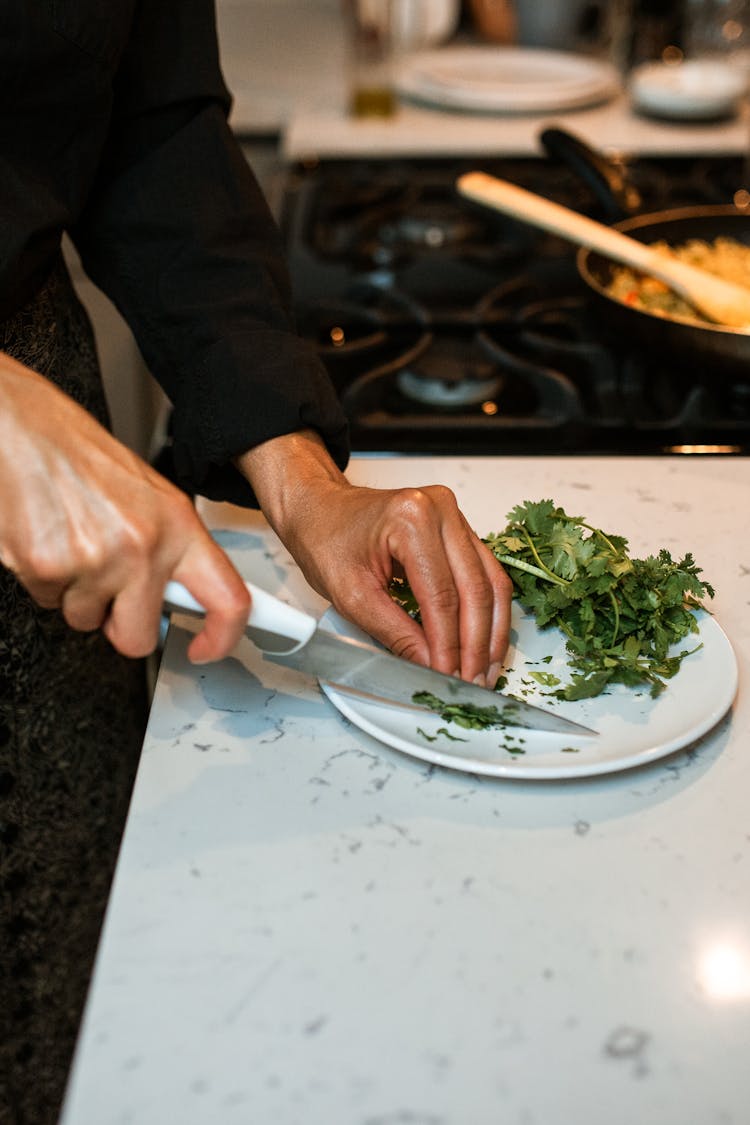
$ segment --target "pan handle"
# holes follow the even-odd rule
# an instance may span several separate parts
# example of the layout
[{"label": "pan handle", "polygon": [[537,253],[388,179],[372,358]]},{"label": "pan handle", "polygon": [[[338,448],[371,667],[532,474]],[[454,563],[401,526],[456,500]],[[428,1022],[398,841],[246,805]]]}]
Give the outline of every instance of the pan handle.
[{"label": "pan handle", "polygon": [[614,223],[639,213],[643,208],[643,200],[636,186],[629,180],[621,163],[610,160],[602,153],[594,149],[581,138],[566,130],[556,127],[547,127],[540,133],[539,139],[548,155],[564,164],[582,180],[593,192],[602,210],[605,221]]}]

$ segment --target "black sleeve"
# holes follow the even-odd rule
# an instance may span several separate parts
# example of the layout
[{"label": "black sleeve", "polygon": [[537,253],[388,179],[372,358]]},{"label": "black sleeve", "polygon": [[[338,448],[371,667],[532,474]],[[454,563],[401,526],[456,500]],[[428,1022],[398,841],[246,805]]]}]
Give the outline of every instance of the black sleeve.
[{"label": "black sleeve", "polygon": [[232,457],[268,439],[309,426],[320,432],[339,467],[347,464],[348,438],[346,421],[327,373],[311,347],[295,333],[290,305],[290,287],[280,236],[260,189],[228,125],[229,98],[219,68],[213,5],[203,0],[145,0],[138,8],[132,36],[118,72],[111,132],[96,184],[73,236],[88,274],[113,300],[133,330],[147,364],[171,400],[175,467],[181,483],[191,491],[245,505],[255,503],[249,486],[229,462]]}]

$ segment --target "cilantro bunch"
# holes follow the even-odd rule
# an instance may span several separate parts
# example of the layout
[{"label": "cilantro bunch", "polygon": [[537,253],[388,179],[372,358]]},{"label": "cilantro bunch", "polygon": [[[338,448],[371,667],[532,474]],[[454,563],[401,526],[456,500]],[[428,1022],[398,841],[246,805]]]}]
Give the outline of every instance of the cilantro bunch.
[{"label": "cilantro bunch", "polygon": [[714,589],[698,576],[702,573],[690,554],[675,562],[665,548],[643,560],[629,557],[626,538],[606,533],[567,513],[548,499],[516,506],[508,515],[508,524],[502,532],[489,535],[483,540],[511,575],[517,600],[533,615],[539,628],[558,627],[564,635],[572,673],[571,683],[552,694],[569,701],[598,695],[611,683],[649,687],[651,696],[657,696],[666,686],[664,681],[675,675],[690,649],[668,656],[671,646],[699,630],[693,610],[703,608],[701,598],[714,596]]}]

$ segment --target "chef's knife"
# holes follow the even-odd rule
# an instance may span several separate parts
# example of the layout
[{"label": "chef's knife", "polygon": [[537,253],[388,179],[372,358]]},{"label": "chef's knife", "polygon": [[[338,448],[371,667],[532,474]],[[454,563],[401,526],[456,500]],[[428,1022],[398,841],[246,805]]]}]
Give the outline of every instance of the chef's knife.
[{"label": "chef's knife", "polygon": [[[335,634],[319,626],[315,618],[281,601],[267,592],[247,582],[252,601],[245,633],[267,659],[301,671],[333,686],[360,692],[370,700],[410,707],[422,711],[431,710],[414,703],[413,695],[425,691],[448,703],[495,709],[498,713],[498,723],[572,735],[596,735],[596,731],[500,692],[486,689],[400,658],[375,645]],[[182,584],[172,581],[167,584],[164,596],[164,607],[201,615],[206,612]]]}]

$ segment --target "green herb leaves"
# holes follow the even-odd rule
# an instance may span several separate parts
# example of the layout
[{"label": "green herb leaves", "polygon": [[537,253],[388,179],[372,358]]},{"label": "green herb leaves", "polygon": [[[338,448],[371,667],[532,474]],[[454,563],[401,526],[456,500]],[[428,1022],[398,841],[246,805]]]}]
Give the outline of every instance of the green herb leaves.
[{"label": "green herb leaves", "polygon": [[671,646],[698,630],[693,610],[702,607],[702,598],[715,595],[713,588],[699,577],[701,573],[690,554],[675,562],[667,549],[645,559],[629,558],[626,539],[589,526],[580,516],[570,516],[550,499],[518,505],[509,514],[506,529],[483,539],[511,575],[518,600],[534,617],[540,628],[556,626],[564,633],[572,674],[571,683],[551,694],[569,701],[599,695],[609,684],[619,682],[629,686],[648,685],[652,696],[658,695],[692,649],[668,656]]},{"label": "green herb leaves", "polygon": [[[627,539],[595,528],[546,499],[517,505],[509,514],[507,527],[483,540],[512,576],[516,598],[533,616],[540,629],[558,627],[564,634],[571,676],[567,685],[551,672],[532,671],[527,674],[552,697],[573,701],[598,695],[617,682],[633,688],[646,686],[653,697],[659,695],[680,667],[682,660],[701,646],[692,645],[669,654],[674,645],[699,631],[694,610],[704,608],[702,598],[714,596],[714,591],[689,553],[676,562],[665,548],[643,560],[629,557]],[[468,729],[514,726],[511,705],[501,710],[449,704],[425,692],[413,697],[448,721]],[[391,586],[392,597],[418,621],[419,607],[407,582],[396,579]],[[504,690],[508,682],[504,675],[495,688]]]},{"label": "green herb leaves", "polygon": [[429,692],[416,692],[412,698],[415,703],[423,705],[436,713],[443,719],[467,729],[485,729],[489,727],[515,726],[512,713],[514,705],[512,701],[506,704],[502,709],[492,706],[484,707],[467,703],[448,703]]}]

